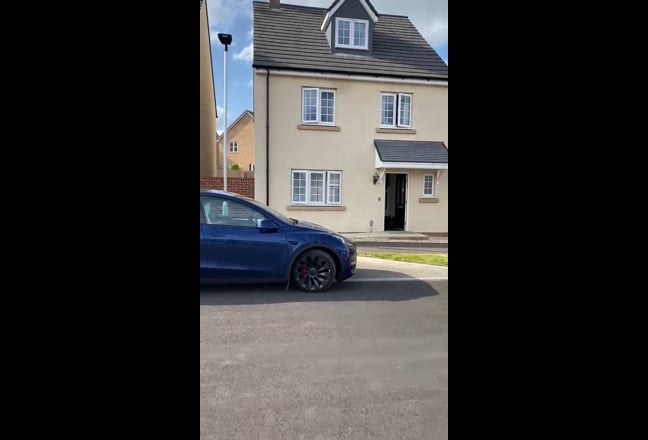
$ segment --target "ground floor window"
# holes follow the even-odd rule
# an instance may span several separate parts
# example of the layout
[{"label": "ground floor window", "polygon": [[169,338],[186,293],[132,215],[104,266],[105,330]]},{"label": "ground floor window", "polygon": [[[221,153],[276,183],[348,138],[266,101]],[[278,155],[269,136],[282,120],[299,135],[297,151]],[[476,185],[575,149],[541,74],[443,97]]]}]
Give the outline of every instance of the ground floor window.
[{"label": "ground floor window", "polygon": [[426,197],[434,197],[435,195],[435,175],[426,175],[424,176],[423,187],[423,196]]},{"label": "ground floor window", "polygon": [[292,170],[292,195],[291,199],[293,204],[318,205],[337,205],[341,203],[341,171],[325,170]]}]

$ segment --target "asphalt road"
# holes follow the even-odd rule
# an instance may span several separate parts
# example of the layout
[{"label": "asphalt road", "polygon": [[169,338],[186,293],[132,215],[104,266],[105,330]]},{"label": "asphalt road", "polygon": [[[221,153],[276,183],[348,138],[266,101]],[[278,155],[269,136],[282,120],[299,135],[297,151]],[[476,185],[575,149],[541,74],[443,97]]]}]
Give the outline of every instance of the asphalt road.
[{"label": "asphalt road", "polygon": [[434,273],[401,272],[392,267],[376,267],[358,270],[356,276],[322,294],[306,294],[277,285],[203,287],[200,294],[201,358],[200,363],[201,439],[266,439],[271,440],[307,439],[311,440],[350,439],[448,439],[448,383],[447,280],[437,280]]}]

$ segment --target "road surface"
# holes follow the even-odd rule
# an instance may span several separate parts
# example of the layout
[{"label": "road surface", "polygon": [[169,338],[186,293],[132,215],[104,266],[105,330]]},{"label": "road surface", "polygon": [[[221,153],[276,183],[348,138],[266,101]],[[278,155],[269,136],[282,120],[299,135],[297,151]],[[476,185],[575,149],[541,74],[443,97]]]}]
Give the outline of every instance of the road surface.
[{"label": "road surface", "polygon": [[448,314],[447,269],[418,271],[419,265],[400,265],[360,259],[358,273],[348,281],[335,286],[328,293],[310,294],[285,289],[283,285],[211,286],[202,288],[200,296],[201,382],[201,439],[321,439],[420,439],[447,440],[448,426]]}]

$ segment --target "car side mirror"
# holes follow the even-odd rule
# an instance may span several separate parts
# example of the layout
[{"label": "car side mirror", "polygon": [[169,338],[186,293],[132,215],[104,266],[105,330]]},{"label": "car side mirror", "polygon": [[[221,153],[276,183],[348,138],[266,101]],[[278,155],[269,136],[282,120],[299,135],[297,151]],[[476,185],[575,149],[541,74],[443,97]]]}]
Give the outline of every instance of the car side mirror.
[{"label": "car side mirror", "polygon": [[279,228],[272,220],[268,219],[260,219],[258,220],[257,221],[257,229],[259,229],[261,233],[262,232],[276,232]]}]

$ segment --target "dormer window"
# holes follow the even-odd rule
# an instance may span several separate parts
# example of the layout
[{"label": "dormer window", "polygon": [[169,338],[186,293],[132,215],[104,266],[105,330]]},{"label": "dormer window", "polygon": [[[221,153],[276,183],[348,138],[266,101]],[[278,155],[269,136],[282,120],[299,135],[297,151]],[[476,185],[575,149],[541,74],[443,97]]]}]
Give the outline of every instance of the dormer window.
[{"label": "dormer window", "polygon": [[368,34],[369,24],[368,20],[362,20],[342,18],[336,18],[336,34],[335,45],[339,48],[357,49],[368,50]]}]

